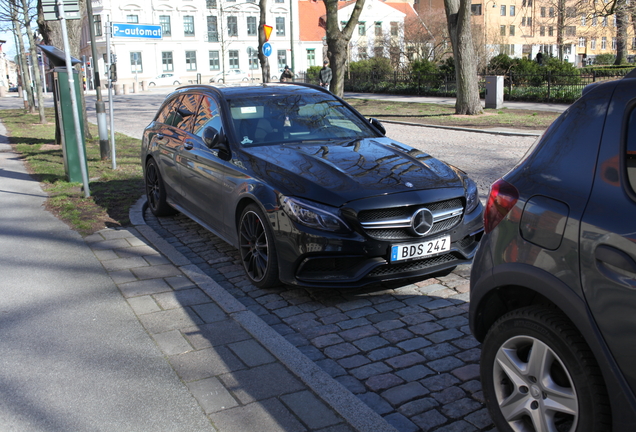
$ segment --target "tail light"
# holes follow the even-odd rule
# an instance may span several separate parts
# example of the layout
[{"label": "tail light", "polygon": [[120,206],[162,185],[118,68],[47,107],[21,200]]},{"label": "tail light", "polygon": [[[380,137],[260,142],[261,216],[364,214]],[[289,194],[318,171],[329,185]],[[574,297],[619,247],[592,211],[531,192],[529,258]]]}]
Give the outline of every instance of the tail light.
[{"label": "tail light", "polygon": [[491,186],[489,195],[484,214],[484,227],[486,233],[490,232],[502,221],[515,205],[519,197],[519,192],[514,186],[500,178]]}]

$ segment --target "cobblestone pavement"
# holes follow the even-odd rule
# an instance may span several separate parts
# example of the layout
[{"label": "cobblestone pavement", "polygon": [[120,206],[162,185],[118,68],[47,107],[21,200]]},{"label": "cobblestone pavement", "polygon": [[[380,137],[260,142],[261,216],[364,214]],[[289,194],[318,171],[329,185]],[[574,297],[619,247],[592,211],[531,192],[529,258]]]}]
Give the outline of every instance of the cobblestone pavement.
[{"label": "cobblestone pavement", "polygon": [[[467,316],[469,293],[469,266],[461,266],[446,277],[372,286],[364,289],[306,289],[281,286],[266,290],[256,288],[247,280],[240,263],[238,251],[183,215],[157,219],[148,210],[145,214],[146,223],[192,262],[312,360],[400,431],[490,431],[494,429],[484,404],[479,379],[479,343],[470,335]],[[433,155],[466,170],[483,188],[513,166],[536,139],[531,137],[504,137],[463,132],[442,131],[388,124],[388,135],[426,150]]]}]

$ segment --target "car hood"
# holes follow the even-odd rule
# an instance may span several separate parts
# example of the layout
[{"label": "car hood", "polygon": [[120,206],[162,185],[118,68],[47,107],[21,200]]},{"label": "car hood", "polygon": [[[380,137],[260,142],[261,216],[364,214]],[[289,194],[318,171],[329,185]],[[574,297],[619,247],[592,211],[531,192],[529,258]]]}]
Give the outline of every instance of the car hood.
[{"label": "car hood", "polygon": [[303,143],[256,147],[245,149],[255,174],[284,194],[307,198],[334,206],[369,197],[409,191],[434,189],[463,187],[463,181],[456,172],[444,163],[421,151],[386,138],[368,138],[359,140],[321,142],[317,144]]}]

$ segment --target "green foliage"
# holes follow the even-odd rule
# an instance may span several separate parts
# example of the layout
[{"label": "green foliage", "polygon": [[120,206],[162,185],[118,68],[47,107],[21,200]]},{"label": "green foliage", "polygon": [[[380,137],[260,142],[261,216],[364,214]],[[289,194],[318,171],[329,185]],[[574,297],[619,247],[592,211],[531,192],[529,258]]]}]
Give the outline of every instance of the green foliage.
[{"label": "green foliage", "polygon": [[505,54],[499,54],[491,59],[487,67],[487,74],[502,75],[508,72],[515,63],[515,59],[513,59],[509,56]]},{"label": "green foliage", "polygon": [[319,73],[322,67],[318,66],[311,66],[307,69],[306,74],[306,82],[312,84],[318,84],[319,82]]},{"label": "green foliage", "polygon": [[594,64],[601,65],[613,65],[615,61],[616,57],[614,54],[610,54],[608,53],[606,54],[600,54],[595,56],[594,60]]},{"label": "green foliage", "polygon": [[349,68],[351,73],[372,75],[377,78],[380,79],[393,73],[393,68],[388,58],[376,57],[368,59],[350,63]]},{"label": "green foliage", "polygon": [[448,57],[441,63],[439,67],[440,73],[450,77],[455,77],[455,64],[454,59],[451,55],[450,57]]},{"label": "green foliage", "polygon": [[431,87],[436,87],[443,81],[443,77],[440,77],[439,67],[435,63],[425,59],[426,60],[416,60],[411,63],[411,76],[413,80],[417,81],[418,85],[421,85]]}]

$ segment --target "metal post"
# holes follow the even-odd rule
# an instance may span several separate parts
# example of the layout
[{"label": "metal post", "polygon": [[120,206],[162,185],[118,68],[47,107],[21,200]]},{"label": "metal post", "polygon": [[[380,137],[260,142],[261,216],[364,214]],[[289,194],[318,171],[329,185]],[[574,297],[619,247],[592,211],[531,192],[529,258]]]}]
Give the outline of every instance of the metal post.
[{"label": "metal post", "polygon": [[88,0],[86,1],[89,26],[89,32],[91,44],[91,49],[93,61],[90,63],[94,73],[93,85],[96,90],[96,101],[95,105],[96,111],[98,130],[100,145],[100,154],[101,160],[106,160],[110,155],[109,150],[107,124],[106,117],[105,106],[101,92],[100,84],[97,48],[95,38],[94,20],[92,8],[92,0]]},{"label": "metal post", "polygon": [[71,98],[71,105],[72,109],[79,157],[84,189],[85,197],[90,197],[90,193],[89,186],[87,169],[85,163],[86,159],[83,144],[83,137],[81,130],[79,118],[77,101],[75,91],[72,64],[70,53],[70,49],[66,24],[66,20],[64,14],[64,7],[63,0],[57,0],[58,12],[58,18],[61,22],[61,27],[63,39],[67,72],[68,72],[68,80]]},{"label": "metal post", "polygon": [[107,78],[108,92],[109,106],[110,128],[110,136],[111,152],[112,168],[114,171],[117,167],[116,158],[115,138],[114,121],[113,93],[111,77],[111,71],[112,63],[110,43],[110,38],[112,31],[112,25],[109,20],[109,16],[108,15],[105,30],[106,34],[107,56]]}]

